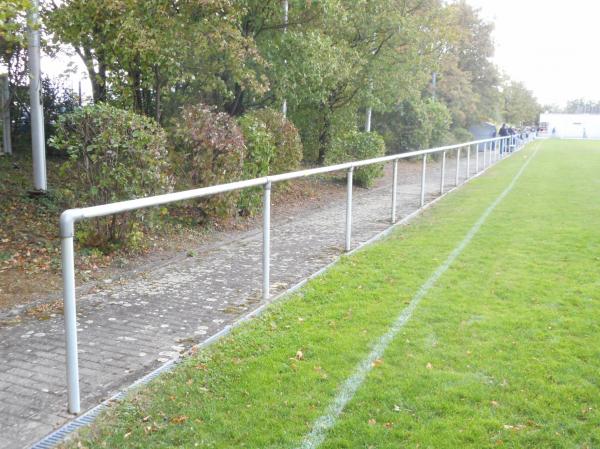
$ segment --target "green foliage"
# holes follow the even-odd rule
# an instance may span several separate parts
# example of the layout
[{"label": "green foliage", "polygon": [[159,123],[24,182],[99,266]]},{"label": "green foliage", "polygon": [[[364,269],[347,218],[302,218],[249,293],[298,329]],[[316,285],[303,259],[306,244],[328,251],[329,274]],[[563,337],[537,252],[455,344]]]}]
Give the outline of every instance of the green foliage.
[{"label": "green foliage", "polygon": [[392,112],[383,115],[375,121],[377,129],[381,132],[385,139],[387,147],[394,153],[419,150],[446,143],[447,135],[451,121],[450,113],[443,103],[432,100],[411,99],[405,101]]},{"label": "green foliage", "polygon": [[164,121],[177,115],[182,104],[212,103],[234,111],[240,100],[239,95],[243,90],[246,94],[263,95],[268,85],[257,69],[264,63],[251,37],[244,35],[242,28],[243,5],[227,0],[209,0],[200,2],[188,0],[177,2],[162,0],[135,1],[123,0],[65,0],[55,7],[48,8],[45,15],[47,25],[57,41],[72,45],[85,63],[92,84],[94,101],[109,100]]},{"label": "green foliage", "polygon": [[[174,138],[177,151],[175,156],[180,158],[176,173],[178,181],[182,186],[187,188],[208,186],[240,180],[244,174],[244,162],[245,148],[243,135],[238,125],[228,114],[216,111],[214,107],[201,104],[184,108],[174,130]],[[228,193],[203,199],[199,202],[201,209],[206,216],[229,217],[236,215],[236,207],[239,197],[238,191]]]},{"label": "green foliage", "polygon": [[[331,150],[327,155],[326,164],[332,164],[355,161],[380,157],[385,155],[385,143],[383,137],[374,131],[369,133],[354,131],[336,139]],[[371,165],[370,166],[362,167],[355,169],[353,176],[354,183],[365,188],[369,188],[373,186],[376,179],[383,175],[383,165]]]},{"label": "green foliage", "polygon": [[[268,175],[270,172],[270,167],[276,155],[276,149],[274,136],[269,131],[265,122],[260,119],[256,114],[249,114],[239,118],[239,123],[243,133],[246,144],[246,153],[243,168],[243,174],[245,179],[250,179]],[[252,214],[259,210],[261,205],[261,188],[247,189],[241,192],[239,204],[239,210],[244,214]]]},{"label": "green foliage", "polygon": [[501,76],[491,60],[494,53],[494,46],[492,38],[493,24],[482,20],[477,10],[463,0],[447,5],[443,11],[447,29],[451,32],[443,39],[446,41],[445,50],[440,56],[438,82],[438,95],[448,106],[452,114],[453,126],[465,128],[474,123],[482,121],[494,121],[498,119],[501,108],[500,92]]},{"label": "green foliage", "polygon": [[526,125],[534,125],[538,123],[539,119],[539,115],[542,111],[541,107],[530,90],[528,90],[521,82],[510,82],[505,85],[502,93],[504,102],[503,114],[503,121],[517,126]]},{"label": "green foliage", "polygon": [[299,168],[303,157],[303,147],[299,132],[295,125],[280,112],[273,109],[268,108],[255,111],[251,114],[265,124],[267,131],[271,134],[275,147],[275,151],[269,169],[269,174],[276,174],[294,171]]},{"label": "green foliage", "polygon": [[27,20],[27,12],[31,5],[30,0],[0,0],[0,58],[6,62],[16,47],[24,45],[26,41],[26,37],[25,32]]},{"label": "green foliage", "polygon": [[475,140],[475,138],[473,134],[469,131],[463,128],[456,128],[452,130],[452,134],[454,137],[454,142],[451,143],[462,143],[471,141]]},{"label": "green foliage", "polygon": [[[50,143],[58,152],[67,152],[69,159],[61,168],[62,194],[71,207],[89,206],[109,203],[167,192],[172,188],[169,167],[165,132],[151,119],[104,104],[80,108],[60,118],[57,131]],[[84,243],[91,246],[105,246],[110,243],[125,243],[135,247],[141,243],[141,220],[146,225],[151,224],[152,213],[142,210],[90,222],[79,227]]]},{"label": "green foliage", "polygon": [[[463,0],[448,2],[440,0],[326,0],[316,1],[290,0],[289,23],[284,23],[280,0],[133,1],[127,0],[66,0],[46,5],[45,24],[55,43],[71,45],[85,64],[91,80],[95,102],[103,101],[153,117],[160,123],[171,123],[187,105],[208,104],[233,117],[240,117],[248,149],[228,156],[215,156],[215,168],[206,159],[207,173],[193,183],[236,179],[236,173],[246,178],[295,169],[302,148],[304,160],[323,164],[335,145],[364,124],[364,110],[373,108],[375,128],[383,135],[388,148],[394,152],[421,149],[456,140],[451,130],[459,130],[479,121],[497,121],[503,113],[508,122],[531,122],[536,102],[515,84],[504,84],[493,62],[492,24],[482,19],[478,11]],[[206,214],[233,215],[234,193],[218,204],[203,203]],[[258,208],[259,197],[254,193],[243,193],[239,205],[245,214]],[[271,109],[278,109],[286,100],[291,121],[279,126],[279,118]],[[192,122],[173,139],[196,139],[188,132],[196,127]],[[432,92],[431,73],[437,73],[437,90]],[[186,160],[183,166],[194,171],[187,156],[176,154]],[[197,144],[187,140],[188,152]],[[209,140],[203,138],[200,147],[205,148]]]}]

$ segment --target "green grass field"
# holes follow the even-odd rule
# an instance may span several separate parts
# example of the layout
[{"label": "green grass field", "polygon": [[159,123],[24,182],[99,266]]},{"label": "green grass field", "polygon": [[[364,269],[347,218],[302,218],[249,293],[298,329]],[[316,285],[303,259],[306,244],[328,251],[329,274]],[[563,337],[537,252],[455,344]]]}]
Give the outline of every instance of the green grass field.
[{"label": "green grass field", "polygon": [[410,225],[398,229],[390,237],[348,258],[288,300],[274,305],[262,316],[236,330],[231,336],[190,358],[172,373],[163,376],[114,407],[70,444],[74,447],[141,448],[298,448],[349,378],[421,286],[449,256],[489,206],[511,182],[526,160],[533,158],[507,197],[498,205],[464,251],[423,298],[411,317],[372,369],[323,440],[322,448],[600,448],[600,142],[547,141],[534,143],[427,211]]}]

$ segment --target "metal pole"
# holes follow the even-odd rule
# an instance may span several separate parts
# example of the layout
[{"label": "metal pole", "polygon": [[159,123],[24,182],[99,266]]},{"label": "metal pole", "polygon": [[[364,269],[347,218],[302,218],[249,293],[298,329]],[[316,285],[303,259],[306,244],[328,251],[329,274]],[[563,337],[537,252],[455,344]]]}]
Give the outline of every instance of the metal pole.
[{"label": "metal pole", "polygon": [[264,185],[263,200],[263,299],[268,300],[270,296],[270,216],[271,194],[271,181],[269,181]]},{"label": "metal pole", "polygon": [[[288,0],[283,0],[284,25],[284,29],[283,30],[284,34],[287,33],[289,18],[289,5]],[[287,99],[284,98],[282,106],[282,113],[284,117],[287,117]],[[284,64],[287,65],[287,60],[284,60]]]},{"label": "metal pole", "polygon": [[64,314],[66,343],[67,371],[68,409],[70,413],[77,414],[80,412],[80,401],[79,380],[78,359],[77,326],[75,286],[74,255],[73,236],[68,237],[61,237],[61,251],[62,261]]},{"label": "metal pole", "polygon": [[29,46],[28,50],[29,58],[30,80],[30,89],[31,121],[32,143],[34,187],[35,190],[43,192],[47,190],[44,124],[41,87],[40,50],[39,11],[39,0],[32,0],[29,12]]},{"label": "metal pole", "polygon": [[445,150],[442,154],[441,178],[440,185],[440,195],[444,194],[445,180],[446,159],[446,152]]},{"label": "metal pole", "polygon": [[485,170],[485,166],[486,162],[485,154],[487,150],[487,143],[484,143],[483,146],[483,160],[482,164],[483,164],[482,170]]},{"label": "metal pole", "polygon": [[367,108],[366,116],[365,131],[367,132],[371,132],[372,112],[372,108],[370,107]]},{"label": "metal pole", "polygon": [[467,160],[466,177],[467,181],[470,177],[470,172],[471,154],[471,145],[467,146]]},{"label": "metal pole", "polygon": [[3,150],[4,154],[12,154],[11,131],[10,108],[10,90],[8,74],[0,74],[0,109],[2,112],[3,144]]},{"label": "metal pole", "polygon": [[398,160],[394,160],[393,165],[393,176],[392,197],[391,220],[392,224],[396,223],[397,198],[397,193],[398,171]]},{"label": "metal pole", "polygon": [[502,140],[494,142],[494,144],[493,155],[491,165],[497,161],[498,160],[498,156],[500,145],[501,147]]},{"label": "metal pole", "polygon": [[352,220],[352,200],[353,178],[353,166],[347,170],[347,197],[346,220],[346,230],[345,247],[345,251],[348,252],[351,250],[351,242]]},{"label": "metal pole", "polygon": [[422,171],[421,186],[420,207],[423,207],[425,204],[425,199],[426,177],[427,158],[427,154],[426,153],[424,156],[423,154],[422,165]]},{"label": "metal pole", "polygon": [[455,185],[458,186],[459,184],[460,168],[460,164],[461,148],[458,148],[457,151],[457,163],[456,168]]}]

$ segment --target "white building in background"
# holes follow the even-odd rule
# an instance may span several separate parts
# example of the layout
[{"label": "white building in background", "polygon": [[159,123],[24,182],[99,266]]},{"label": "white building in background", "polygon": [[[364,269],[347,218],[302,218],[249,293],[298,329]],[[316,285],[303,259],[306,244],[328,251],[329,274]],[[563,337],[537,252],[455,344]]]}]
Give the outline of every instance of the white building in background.
[{"label": "white building in background", "polygon": [[540,137],[553,137],[569,139],[596,139],[600,140],[600,114],[571,114],[549,113],[544,113],[540,115]]}]

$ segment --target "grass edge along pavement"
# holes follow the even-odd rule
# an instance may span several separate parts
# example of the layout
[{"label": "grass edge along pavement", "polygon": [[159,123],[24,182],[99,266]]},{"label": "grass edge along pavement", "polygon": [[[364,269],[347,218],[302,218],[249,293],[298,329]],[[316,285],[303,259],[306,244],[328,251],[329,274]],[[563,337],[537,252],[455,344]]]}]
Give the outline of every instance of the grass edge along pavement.
[{"label": "grass edge along pavement", "polygon": [[[406,302],[447,256],[494,197],[505,188],[531,151],[527,150],[492,170],[489,175],[443,201],[413,224],[397,231],[388,239],[344,260],[328,274],[311,282],[298,294],[284,303],[272,306],[265,315],[238,329],[229,337],[188,360],[174,372],[160,378],[115,407],[91,429],[83,432],[82,447],[296,447],[339,390],[339,387],[368,353],[371,345],[406,306]],[[369,421],[367,432],[395,432],[400,426],[387,428]],[[390,359],[374,360],[376,375],[393,365]],[[471,441],[471,447],[486,447],[485,441]],[[358,447],[348,442],[330,447]],[[397,417],[403,414],[404,406],[401,402],[398,406]],[[458,447],[452,442],[431,447]],[[338,441],[340,437],[334,427],[332,436]],[[514,431],[514,439],[526,432]],[[396,376],[404,374],[402,366]],[[596,411],[587,413],[590,419]]]}]

